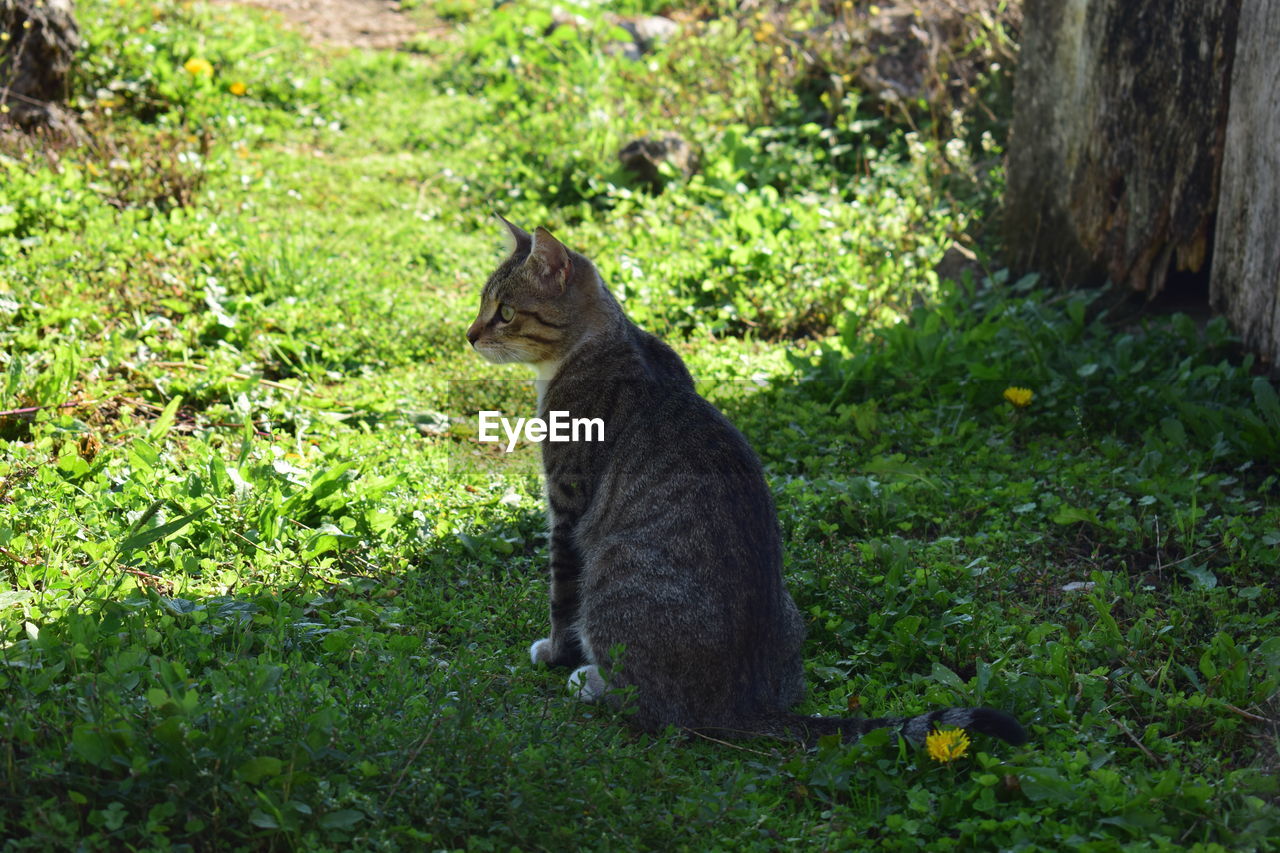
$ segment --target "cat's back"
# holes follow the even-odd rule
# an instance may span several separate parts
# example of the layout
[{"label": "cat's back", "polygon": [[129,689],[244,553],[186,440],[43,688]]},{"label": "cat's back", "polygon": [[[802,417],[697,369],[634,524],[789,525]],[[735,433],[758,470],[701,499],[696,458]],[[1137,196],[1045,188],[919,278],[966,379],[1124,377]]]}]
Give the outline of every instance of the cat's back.
[{"label": "cat's back", "polygon": [[572,448],[543,445],[549,476],[568,471],[580,472],[589,481],[582,484],[592,499],[581,530],[583,538],[637,536],[671,550],[682,550],[709,567],[741,552],[756,555],[748,562],[774,572],[781,559],[775,508],[758,458],[741,432],[713,405],[698,394],[682,359],[660,339],[634,327],[626,346],[617,346],[567,364],[546,395],[549,404],[602,417],[605,442]]},{"label": "cat's back", "polygon": [[733,460],[743,470],[759,471],[759,463],[746,439],[720,411],[698,394],[686,365],[676,352],[657,337],[631,325],[625,338],[597,348],[586,348],[563,367],[548,388],[543,405],[544,410],[561,409],[576,415],[580,412],[604,420],[605,448],[583,448],[584,452],[603,460],[623,463],[651,454],[648,461],[678,463],[699,470]]}]

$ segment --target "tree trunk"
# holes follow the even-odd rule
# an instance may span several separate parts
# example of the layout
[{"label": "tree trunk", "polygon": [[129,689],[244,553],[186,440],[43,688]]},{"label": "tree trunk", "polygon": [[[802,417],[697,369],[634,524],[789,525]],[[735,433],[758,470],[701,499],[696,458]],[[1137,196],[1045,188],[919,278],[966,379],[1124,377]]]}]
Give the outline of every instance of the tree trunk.
[{"label": "tree trunk", "polygon": [[1231,107],[1227,126],[1211,285],[1211,304],[1226,315],[1249,349],[1280,366],[1280,52],[1280,0],[1249,0],[1242,11],[1231,92]]},{"label": "tree trunk", "polygon": [[71,0],[0,0],[0,126],[13,123],[26,130],[43,127],[63,131],[75,130],[75,120],[58,105],[66,95],[66,79],[80,42]]},{"label": "tree trunk", "polygon": [[1155,296],[1173,270],[1202,271],[1211,247],[1227,120],[1228,92],[1241,0],[1027,0],[1015,96],[1015,113],[1008,159],[1005,228],[1012,264],[1020,269],[1041,271],[1058,283],[1074,286],[1099,284],[1106,279]]}]

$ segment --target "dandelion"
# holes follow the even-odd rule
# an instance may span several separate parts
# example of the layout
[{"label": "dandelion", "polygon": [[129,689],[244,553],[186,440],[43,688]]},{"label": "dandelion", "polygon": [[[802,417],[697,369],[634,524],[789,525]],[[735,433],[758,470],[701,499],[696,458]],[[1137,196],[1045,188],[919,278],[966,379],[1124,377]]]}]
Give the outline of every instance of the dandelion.
[{"label": "dandelion", "polygon": [[230,93],[238,97],[245,95],[247,88],[246,84],[240,81],[236,81],[230,84],[229,89]]},{"label": "dandelion", "polygon": [[192,57],[184,63],[183,68],[189,73],[194,76],[212,76],[213,72],[213,67],[209,61],[200,57]]},{"label": "dandelion", "polygon": [[1030,389],[1014,386],[1010,386],[1003,391],[1003,398],[1016,407],[1020,408],[1024,408],[1030,404],[1033,398],[1033,393]]},{"label": "dandelion", "polygon": [[926,747],[930,757],[939,762],[946,763],[962,757],[966,754],[971,742],[966,733],[960,729],[939,730],[935,729],[926,737]]}]

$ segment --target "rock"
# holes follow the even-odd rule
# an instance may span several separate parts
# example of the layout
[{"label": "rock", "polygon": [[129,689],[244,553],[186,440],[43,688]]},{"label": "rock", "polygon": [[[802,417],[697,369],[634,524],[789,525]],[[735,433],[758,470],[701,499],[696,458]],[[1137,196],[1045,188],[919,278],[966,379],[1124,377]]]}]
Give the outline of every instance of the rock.
[{"label": "rock", "polygon": [[661,16],[642,16],[631,18],[610,15],[605,18],[608,23],[623,30],[631,36],[630,40],[620,40],[612,42],[605,46],[605,51],[612,55],[621,54],[634,61],[638,61],[642,56],[653,49],[655,45],[665,42],[674,37],[680,31],[680,25],[674,20]]},{"label": "rock", "polygon": [[590,21],[583,16],[566,10],[559,6],[554,6],[551,10],[552,23],[546,32],[547,35],[557,27],[566,26],[578,31],[590,30]]},{"label": "rock", "polygon": [[660,170],[660,163],[667,163],[686,178],[692,177],[699,167],[697,152],[682,138],[674,134],[666,134],[660,140],[644,137],[630,142],[620,150],[618,156],[622,166],[636,177],[638,182],[647,185],[653,192],[661,192],[666,182]]},{"label": "rock", "polygon": [[674,37],[680,31],[680,25],[672,19],[661,16],[643,16],[631,19],[622,19],[617,22],[619,26],[628,31],[642,51],[646,52],[650,50],[657,44],[663,43]]},{"label": "rock", "polygon": [[639,61],[643,55],[643,51],[640,46],[633,40],[619,40],[612,41],[604,45],[603,50],[607,55],[614,56],[621,55],[632,61]]},{"label": "rock", "polygon": [[946,251],[934,268],[939,281],[947,281],[962,282],[964,273],[968,271],[974,281],[979,281],[984,271],[975,254],[967,248],[957,243],[953,243]]},{"label": "rock", "polygon": [[25,130],[44,128],[73,134],[79,129],[74,117],[59,104],[66,96],[67,76],[80,41],[71,0],[0,0],[0,39],[8,38],[0,44],[0,101],[7,110],[0,110],[0,124],[13,124]]},{"label": "rock", "polygon": [[[594,32],[597,37],[610,30],[614,33],[603,37],[607,39],[602,48],[605,53],[612,56],[621,55],[632,61],[638,61],[656,45],[671,39],[679,32],[680,26],[675,20],[661,16],[646,16],[626,17],[606,12],[602,17],[596,19],[596,23],[604,26]],[[557,28],[569,27],[581,35],[593,32],[593,21],[582,15],[568,11],[558,5],[551,9],[552,22],[544,34],[548,35]],[[626,34],[626,38],[616,31],[620,29]]]}]

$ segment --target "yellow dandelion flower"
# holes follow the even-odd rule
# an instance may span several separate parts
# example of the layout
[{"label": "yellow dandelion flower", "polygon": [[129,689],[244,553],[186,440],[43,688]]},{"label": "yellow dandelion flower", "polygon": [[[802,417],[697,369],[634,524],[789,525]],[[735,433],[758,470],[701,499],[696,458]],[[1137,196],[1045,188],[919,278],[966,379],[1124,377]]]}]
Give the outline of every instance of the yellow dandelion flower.
[{"label": "yellow dandelion flower", "polygon": [[1033,393],[1030,389],[1014,386],[1010,386],[1003,391],[1003,398],[1016,407],[1023,408],[1029,405],[1034,397]]},{"label": "yellow dandelion flower", "polygon": [[935,729],[926,737],[926,747],[930,757],[939,762],[946,763],[962,757],[966,754],[971,742],[966,732],[960,729],[940,730]]},{"label": "yellow dandelion flower", "polygon": [[754,37],[757,42],[763,42],[776,32],[776,27],[771,21],[765,21],[760,26],[755,33]]},{"label": "yellow dandelion flower", "polygon": [[247,91],[247,85],[240,81],[236,81],[230,84],[229,89],[230,93],[238,97],[245,95]]},{"label": "yellow dandelion flower", "polygon": [[185,62],[183,67],[186,71],[194,76],[212,76],[214,68],[209,61],[200,57],[192,57]]}]

